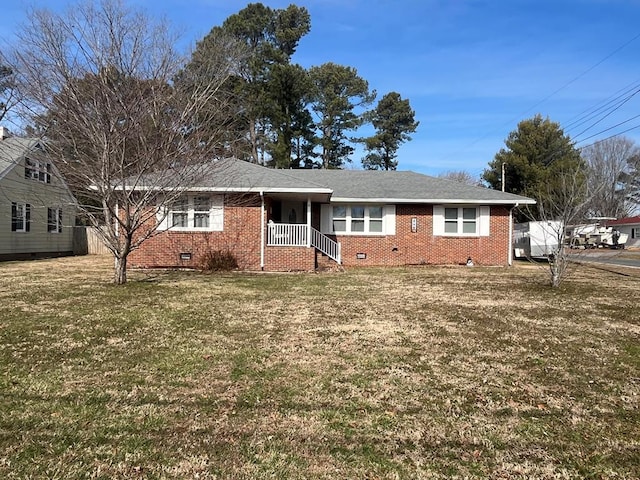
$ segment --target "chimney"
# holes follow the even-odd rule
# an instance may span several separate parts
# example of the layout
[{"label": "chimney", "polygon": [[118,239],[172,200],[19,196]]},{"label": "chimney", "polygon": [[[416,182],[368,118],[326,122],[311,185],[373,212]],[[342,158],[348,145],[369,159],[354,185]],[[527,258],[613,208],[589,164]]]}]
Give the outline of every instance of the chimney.
[{"label": "chimney", "polygon": [[4,140],[10,137],[10,133],[8,129],[6,127],[0,126],[0,141]]}]

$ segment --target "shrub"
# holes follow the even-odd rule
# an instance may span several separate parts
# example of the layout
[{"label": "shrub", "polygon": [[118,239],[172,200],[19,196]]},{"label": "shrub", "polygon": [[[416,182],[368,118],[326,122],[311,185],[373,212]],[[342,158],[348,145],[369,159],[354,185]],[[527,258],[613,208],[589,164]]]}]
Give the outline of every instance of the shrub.
[{"label": "shrub", "polygon": [[228,271],[239,268],[236,257],[228,250],[215,250],[205,253],[201,261],[201,269],[203,272]]}]

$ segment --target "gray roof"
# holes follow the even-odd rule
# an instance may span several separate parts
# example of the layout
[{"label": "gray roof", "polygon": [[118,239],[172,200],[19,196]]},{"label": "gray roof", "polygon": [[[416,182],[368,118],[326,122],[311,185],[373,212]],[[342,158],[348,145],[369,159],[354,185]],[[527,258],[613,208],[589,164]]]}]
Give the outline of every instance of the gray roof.
[{"label": "gray roof", "polygon": [[4,177],[20,160],[25,155],[38,144],[38,139],[30,138],[10,137],[0,141],[0,178]]},{"label": "gray roof", "polygon": [[[326,201],[330,197],[332,202],[421,203],[445,203],[498,204],[511,205],[536,203],[533,199],[482,187],[472,186],[454,181],[433,177],[410,171],[321,170],[305,169],[276,170],[234,159],[215,160],[201,167],[195,181],[190,182],[188,190],[199,191],[254,192],[313,195],[318,199],[322,196]],[[146,176],[149,188],[161,188],[164,180],[157,181],[162,177]],[[170,172],[163,172],[163,178],[170,181],[171,176]]]},{"label": "gray roof", "polygon": [[477,186],[473,186],[450,180],[433,177],[410,171],[331,170],[291,170],[292,174],[298,178],[327,186],[333,190],[332,201],[393,201],[393,203],[432,203],[436,202],[453,203],[457,202],[466,203],[521,204],[528,203],[536,203],[532,199],[521,196]]},{"label": "gray roof", "polygon": [[192,183],[193,187],[200,189],[221,189],[229,191],[239,191],[288,192],[310,192],[330,194],[332,190],[328,186],[304,179],[295,174],[296,170],[276,170],[236,159],[226,159],[213,162],[206,166],[200,178]]}]

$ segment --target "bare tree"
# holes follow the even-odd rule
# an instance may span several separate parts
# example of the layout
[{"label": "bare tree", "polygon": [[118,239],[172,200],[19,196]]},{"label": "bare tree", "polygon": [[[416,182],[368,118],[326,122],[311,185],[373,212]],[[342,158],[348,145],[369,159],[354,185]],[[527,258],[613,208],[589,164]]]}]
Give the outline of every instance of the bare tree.
[{"label": "bare tree", "polygon": [[[121,0],[88,1],[71,6],[65,14],[56,14],[46,10],[34,10],[28,15],[29,23],[17,34],[19,47],[15,68],[20,87],[28,102],[23,104],[23,110],[45,134],[48,151],[79,200],[81,212],[91,225],[99,226],[105,243],[114,256],[114,283],[126,283],[126,266],[129,253],[155,233],[157,215],[178,198],[201,173],[204,168],[212,168],[211,159],[225,149],[224,143],[230,140],[224,136],[230,122],[229,101],[221,87],[234,72],[242,51],[232,40],[219,38],[216,51],[191,69],[183,69],[184,59],[174,48],[176,39],[165,22],[157,22],[140,11],[128,9]],[[219,130],[212,129],[210,125],[220,125]]]},{"label": "bare tree", "polygon": [[640,150],[631,139],[623,137],[613,137],[594,144],[583,149],[581,154],[587,165],[587,176],[590,189],[598,192],[591,200],[588,207],[591,215],[595,217],[609,217],[620,218],[628,215],[636,206],[631,200],[632,196],[633,182],[630,176],[633,170],[633,163],[640,155]]},{"label": "bare tree", "polygon": [[546,231],[553,238],[549,245],[550,253],[548,257],[548,273],[551,286],[557,288],[570,274],[575,263],[570,259],[570,249],[572,245],[568,244],[565,239],[567,228],[582,222],[585,218],[588,206],[600,189],[591,190],[582,168],[572,170],[562,170],[552,179],[543,186],[539,196],[538,214],[541,221],[546,223]]},{"label": "bare tree", "polygon": [[0,51],[0,122],[6,117],[9,112],[16,104],[18,100],[18,90],[16,89],[15,72],[8,66],[9,64],[8,60],[4,59],[2,54]]},{"label": "bare tree", "polygon": [[474,176],[467,171],[463,170],[449,170],[438,175],[439,178],[455,181],[468,185],[475,186],[483,186],[480,178]]}]

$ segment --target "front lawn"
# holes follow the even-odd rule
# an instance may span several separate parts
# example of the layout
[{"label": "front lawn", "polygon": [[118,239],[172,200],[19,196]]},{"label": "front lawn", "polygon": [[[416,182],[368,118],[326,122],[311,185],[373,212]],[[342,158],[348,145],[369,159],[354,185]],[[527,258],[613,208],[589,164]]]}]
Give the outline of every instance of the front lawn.
[{"label": "front lawn", "polygon": [[583,267],[559,289],[551,290],[537,267],[522,264],[512,268],[435,268],[366,269],[324,274],[203,274],[191,272],[132,272],[127,286],[109,285],[111,260],[100,256],[0,264],[0,479],[142,478],[223,479],[297,478],[351,479],[540,478],[640,478],[640,279]]}]

